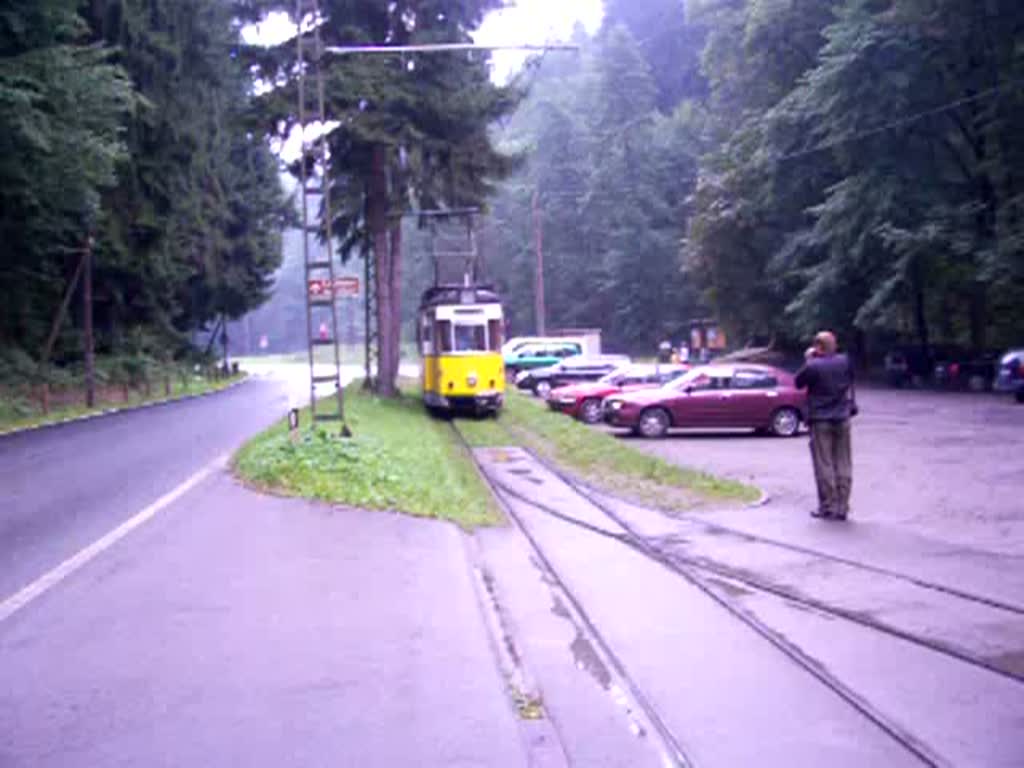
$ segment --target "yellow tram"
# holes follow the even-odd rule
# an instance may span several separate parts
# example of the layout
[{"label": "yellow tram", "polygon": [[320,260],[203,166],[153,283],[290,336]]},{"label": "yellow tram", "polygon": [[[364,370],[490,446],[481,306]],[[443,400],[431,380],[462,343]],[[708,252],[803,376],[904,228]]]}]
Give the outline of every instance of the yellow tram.
[{"label": "yellow tram", "polygon": [[488,286],[464,285],[437,285],[423,293],[417,320],[417,333],[422,359],[422,388],[425,405],[430,410],[452,412],[458,411],[479,414],[497,414],[504,402],[505,378],[501,348],[503,340],[504,323],[502,305],[496,292]]}]

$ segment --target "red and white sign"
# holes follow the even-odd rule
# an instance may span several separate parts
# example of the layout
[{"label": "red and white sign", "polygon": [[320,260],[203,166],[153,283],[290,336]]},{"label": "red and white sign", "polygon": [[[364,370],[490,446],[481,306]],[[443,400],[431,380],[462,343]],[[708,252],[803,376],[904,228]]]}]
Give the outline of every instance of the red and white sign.
[{"label": "red and white sign", "polygon": [[[333,290],[334,297],[358,297],[360,293],[360,279],[355,276],[341,276],[334,278]],[[309,279],[308,284],[308,290],[311,298],[317,298],[326,297],[330,292],[330,279]]]}]

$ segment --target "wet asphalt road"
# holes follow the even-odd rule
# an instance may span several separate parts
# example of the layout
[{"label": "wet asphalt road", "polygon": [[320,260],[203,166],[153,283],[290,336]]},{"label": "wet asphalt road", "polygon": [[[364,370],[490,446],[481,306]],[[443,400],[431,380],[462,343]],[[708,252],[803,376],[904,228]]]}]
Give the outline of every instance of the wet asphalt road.
[{"label": "wet asphalt road", "polygon": [[214,459],[237,448],[245,439],[282,416],[286,407],[283,387],[267,380],[249,380],[223,393],[58,426],[0,437],[0,597],[12,594],[171,490]]},{"label": "wet asphalt road", "polygon": [[514,714],[493,659],[458,529],[426,521],[259,495],[242,487],[222,471],[204,481],[143,527],[0,626],[0,764],[5,768],[239,766],[266,768],[321,766],[526,766]]},{"label": "wet asphalt road", "polygon": [[290,380],[253,380],[218,395],[0,439],[0,606],[18,591],[205,468],[210,470],[145,523],[8,617],[0,619],[0,767],[110,766],[525,766],[536,747],[523,738],[494,656],[462,534],[452,525],[260,495],[241,486],[215,461],[285,411]]},{"label": "wet asphalt road", "polygon": [[[906,391],[862,388],[858,393],[861,414],[853,421],[854,477],[852,512],[858,519],[900,526],[965,547],[1024,556],[1024,482],[1024,408],[1005,396]],[[806,515],[816,504],[806,431],[791,439],[758,437],[745,433],[710,434],[681,431],[657,441],[624,436],[635,447],[673,461],[753,483],[771,495],[771,505]]]}]

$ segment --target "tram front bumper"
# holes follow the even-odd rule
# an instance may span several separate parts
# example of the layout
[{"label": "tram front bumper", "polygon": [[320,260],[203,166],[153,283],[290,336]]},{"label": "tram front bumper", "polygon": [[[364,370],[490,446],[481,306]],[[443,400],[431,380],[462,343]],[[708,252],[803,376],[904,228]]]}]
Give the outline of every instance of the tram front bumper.
[{"label": "tram front bumper", "polygon": [[465,394],[441,396],[434,395],[426,400],[430,406],[458,410],[497,410],[503,405],[504,397],[503,392],[495,390],[488,390],[470,394]]}]

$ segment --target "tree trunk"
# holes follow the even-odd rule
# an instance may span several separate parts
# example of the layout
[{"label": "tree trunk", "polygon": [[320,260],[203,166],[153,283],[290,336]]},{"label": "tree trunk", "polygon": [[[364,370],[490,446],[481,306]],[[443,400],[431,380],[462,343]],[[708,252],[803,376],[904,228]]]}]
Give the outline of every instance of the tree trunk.
[{"label": "tree trunk", "polygon": [[930,354],[930,336],[926,313],[923,279],[920,268],[915,268],[913,295],[916,331],[922,350],[926,356]]},{"label": "tree trunk", "polygon": [[975,281],[971,288],[969,299],[969,317],[970,339],[972,349],[978,351],[984,350],[987,344],[988,306],[986,291],[986,286],[980,281]]},{"label": "tree trunk", "polygon": [[388,371],[393,381],[398,378],[398,366],[401,359],[401,217],[393,217],[391,221],[390,239],[391,257],[391,272],[390,276],[391,286],[391,354],[390,367]]},{"label": "tree trunk", "polygon": [[92,409],[95,405],[95,378],[93,324],[93,283],[92,279],[93,263],[93,238],[89,234],[83,257],[84,261],[83,274],[83,333],[86,406]]},{"label": "tree trunk", "polygon": [[531,207],[534,231],[535,259],[535,282],[534,291],[535,313],[535,324],[537,336],[544,336],[546,332],[546,317],[543,251],[543,233],[539,205],[539,192],[535,189],[532,195]]},{"label": "tree trunk", "polygon": [[394,357],[394,330],[397,326],[393,317],[394,310],[392,290],[394,273],[389,245],[387,176],[386,171],[386,150],[382,145],[373,148],[371,173],[367,193],[367,217],[376,269],[376,280],[378,343],[378,365],[376,391],[380,396],[393,397],[396,393],[395,371],[391,370]]}]

